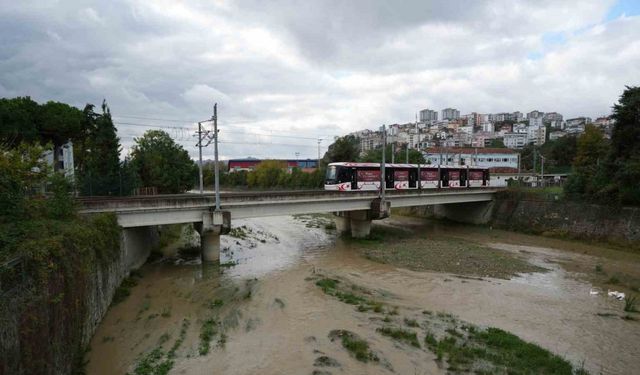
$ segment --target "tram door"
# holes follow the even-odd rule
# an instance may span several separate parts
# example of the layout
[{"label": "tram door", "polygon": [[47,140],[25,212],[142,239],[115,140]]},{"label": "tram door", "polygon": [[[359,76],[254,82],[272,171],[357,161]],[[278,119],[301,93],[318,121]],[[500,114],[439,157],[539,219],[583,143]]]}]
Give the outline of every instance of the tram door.
[{"label": "tram door", "polygon": [[358,190],[357,175],[357,173],[356,168],[351,168],[350,172],[351,174],[351,190],[356,191],[354,190]]},{"label": "tram door", "polygon": [[387,167],[386,169],[385,167],[385,183],[386,189],[393,189],[394,187],[394,169],[392,168]]},{"label": "tram door", "polygon": [[416,188],[417,186],[417,178],[418,174],[417,169],[410,169],[409,172],[409,188]]}]

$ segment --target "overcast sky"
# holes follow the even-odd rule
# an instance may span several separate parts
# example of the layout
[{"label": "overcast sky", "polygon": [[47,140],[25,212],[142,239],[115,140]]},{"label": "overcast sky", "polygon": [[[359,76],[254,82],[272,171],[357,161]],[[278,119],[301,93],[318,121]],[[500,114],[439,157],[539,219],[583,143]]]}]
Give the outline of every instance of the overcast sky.
[{"label": "overcast sky", "polygon": [[[38,101],[63,101],[82,108],[87,101],[97,105],[106,97],[114,115],[125,150],[147,129],[163,127],[193,127],[193,122],[210,118],[214,101],[218,102],[223,157],[317,157],[317,137],[322,136],[323,154],[333,136],[380,125],[413,121],[418,110],[454,107],[462,112],[557,111],[568,117],[584,115],[594,118],[607,113],[626,85],[640,85],[640,1],[573,0],[527,1],[388,1],[334,0],[268,1],[186,1],[132,0],[102,1],[0,0],[0,97],[29,96]],[[189,130],[165,128],[194,156],[198,155]],[[213,147],[206,148],[204,157],[212,157]],[[255,134],[273,134],[279,137],[259,136]]]}]

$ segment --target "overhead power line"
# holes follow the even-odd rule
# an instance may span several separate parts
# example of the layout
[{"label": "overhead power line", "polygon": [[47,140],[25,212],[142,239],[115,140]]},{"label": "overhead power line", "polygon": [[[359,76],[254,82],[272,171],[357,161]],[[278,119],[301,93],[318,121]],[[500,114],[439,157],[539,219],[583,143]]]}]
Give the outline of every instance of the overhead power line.
[{"label": "overhead power line", "polygon": [[[225,134],[244,135],[257,136],[286,138],[297,139],[318,140],[318,137],[309,137],[301,136],[283,135],[270,133],[264,134],[266,133],[241,132],[233,131],[225,131]],[[120,122],[118,121],[113,124],[119,125],[134,126],[143,127],[147,127],[176,130],[184,130],[193,131],[196,127],[191,128],[187,127],[179,126],[157,125],[151,124],[131,123],[127,122]]]}]

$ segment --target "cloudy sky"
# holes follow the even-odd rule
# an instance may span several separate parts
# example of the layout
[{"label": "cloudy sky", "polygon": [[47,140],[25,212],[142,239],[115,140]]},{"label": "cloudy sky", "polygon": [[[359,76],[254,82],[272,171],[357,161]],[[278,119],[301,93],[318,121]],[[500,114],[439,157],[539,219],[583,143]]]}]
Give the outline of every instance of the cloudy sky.
[{"label": "cloudy sky", "polygon": [[[122,0],[104,1],[0,0],[0,97],[29,96],[40,102],[51,100],[66,102],[82,108],[86,102],[98,104],[106,97],[114,115],[125,150],[147,129],[166,129],[195,156],[197,152],[192,137],[193,122],[211,117],[213,101],[218,102],[223,158],[247,157],[317,157],[317,139],[321,137],[322,154],[334,136],[383,124],[410,122],[419,109],[459,108],[461,112],[556,111],[568,117],[583,115],[594,117],[607,113],[626,85],[640,85],[640,1],[628,0],[435,1],[333,0],[268,1],[250,0],[228,1]],[[210,158],[214,150],[209,146],[204,155]]]}]

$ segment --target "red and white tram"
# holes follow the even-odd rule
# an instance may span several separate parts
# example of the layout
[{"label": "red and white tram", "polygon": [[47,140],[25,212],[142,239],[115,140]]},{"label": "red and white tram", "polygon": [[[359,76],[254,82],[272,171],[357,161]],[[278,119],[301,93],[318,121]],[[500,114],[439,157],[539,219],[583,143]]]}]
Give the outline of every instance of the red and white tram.
[{"label": "red and white tram", "polygon": [[[385,164],[385,175],[384,181],[386,190],[428,189],[449,188],[463,188],[488,187],[490,179],[488,167],[468,166],[455,167],[449,166],[420,165],[419,173],[417,164]],[[368,163],[340,162],[338,163],[330,163],[327,168],[325,183],[325,190],[350,191],[380,190],[381,174],[380,163]]]}]

